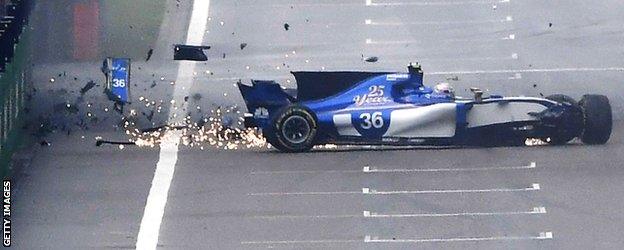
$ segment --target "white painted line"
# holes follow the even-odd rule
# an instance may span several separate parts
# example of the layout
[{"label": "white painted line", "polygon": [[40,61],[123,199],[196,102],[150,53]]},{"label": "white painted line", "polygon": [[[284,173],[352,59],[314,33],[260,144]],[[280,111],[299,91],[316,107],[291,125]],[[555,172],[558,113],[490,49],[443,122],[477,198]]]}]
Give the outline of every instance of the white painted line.
[{"label": "white painted line", "polygon": [[433,75],[462,74],[496,74],[519,73],[541,73],[564,72],[606,72],[610,71],[617,72],[624,72],[624,67],[608,67],[600,68],[582,67],[577,68],[555,68],[533,69],[528,69],[506,70],[485,70],[463,71],[443,71],[426,73],[424,74]]},{"label": "white painted line", "polygon": [[507,36],[502,38],[452,38],[448,39],[426,40],[374,40],[368,37],[365,41],[365,43],[371,45],[383,45],[404,44],[415,44],[429,42],[438,42],[436,43],[445,42],[487,42],[511,40],[515,40],[515,34],[511,34]]},{"label": "white painted line", "polygon": [[[136,249],[144,249],[149,250],[156,249],[158,242],[160,228],[166,205],[169,190],[174,173],[177,160],[178,147],[182,133],[179,131],[172,131],[166,133],[160,145],[160,153],[159,158],[146,203],[137,238]],[[206,30],[210,0],[197,0],[193,2],[193,9],[187,35],[186,44],[201,44]],[[188,62],[184,61],[180,63],[172,100],[176,100],[176,103],[183,103],[184,97],[188,95],[192,82],[190,77],[194,71],[195,66],[195,62]],[[178,120],[172,120],[173,114],[176,110],[173,103],[169,113],[169,124],[175,124]],[[183,115],[179,115],[179,120],[182,120]],[[186,108],[183,106],[181,112]]]},{"label": "white painted line", "polygon": [[368,243],[433,243],[437,242],[441,243],[448,242],[462,242],[485,241],[497,241],[520,240],[544,240],[553,238],[552,232],[540,232],[538,236],[503,236],[481,237],[473,237],[451,238],[440,238],[418,239],[381,239],[377,237],[373,237],[369,235],[365,236],[365,242]]},{"label": "white painted line", "polygon": [[508,36],[501,38],[501,40],[515,40],[515,34],[509,34]]},{"label": "white painted line", "polygon": [[450,21],[393,21],[375,21],[371,19],[365,19],[365,25],[382,26],[395,26],[418,25],[453,25],[476,24],[501,23],[513,22],[513,18],[510,16],[508,16],[504,19],[499,19],[477,20]]},{"label": "white painted line", "polygon": [[477,193],[500,192],[512,192],[533,191],[540,190],[540,185],[534,182],[530,187],[522,188],[505,188],[483,189],[444,189],[422,190],[407,190],[385,191],[380,191],[366,187],[361,189],[363,191],[329,191],[307,192],[276,192],[254,193],[248,193],[249,196],[295,196],[318,195],[353,195],[357,194],[372,195],[388,195],[411,194],[437,194],[460,193]]},{"label": "white painted line", "polygon": [[363,192],[364,194],[375,195],[389,195],[412,194],[437,194],[460,193],[478,193],[501,192],[514,192],[533,191],[540,190],[539,184],[535,183],[529,187],[523,188],[504,188],[482,189],[443,189],[421,190],[404,190],[384,191],[380,191],[368,188],[367,187],[367,192]]},{"label": "white painted line", "polygon": [[[496,3],[495,1],[487,0],[478,0],[456,1],[417,1],[395,2],[374,2],[371,0],[366,0],[365,3],[366,6],[382,6],[380,7],[389,6],[444,6],[461,5],[484,4],[489,4]],[[509,3],[509,0],[499,0],[498,3]]]},{"label": "white painted line", "polygon": [[522,79],[522,74],[520,73],[513,73],[515,74],[507,79],[513,80]]},{"label": "white painted line", "polygon": [[[500,57],[463,57],[465,58],[460,57],[444,58],[432,58],[420,57],[411,59],[399,58],[392,58],[384,59],[384,61],[389,62],[408,62],[412,61],[412,62],[416,60],[420,62],[446,62],[469,61],[492,61],[511,60],[515,60],[518,58],[514,58],[512,53],[512,56]],[[379,55],[382,56],[384,55]]]},{"label": "white painted line", "polygon": [[362,215],[358,214],[345,214],[343,215],[262,215],[254,216],[251,218],[260,219],[330,219],[351,218],[359,218],[363,217]]},{"label": "white painted line", "polygon": [[179,140],[181,133],[178,131],[172,131],[168,136],[172,139],[160,144],[160,151],[159,158],[149,192],[146,204],[141,222],[136,244],[136,249],[156,249],[158,241],[159,231],[168,195],[170,184],[174,173],[177,156]]},{"label": "white painted line", "polygon": [[407,218],[430,217],[466,217],[489,216],[527,215],[546,214],[546,209],[543,207],[535,207],[528,211],[518,211],[496,212],[473,212],[451,213],[424,213],[402,214],[383,214],[364,210],[361,214],[353,214],[331,215],[261,215],[253,216],[250,218],[259,219],[267,219],[271,220],[282,219],[341,219],[364,218]]},{"label": "white painted line", "polygon": [[296,170],[289,171],[285,170],[286,171],[253,171],[249,174],[253,175],[257,175],[278,174],[324,174],[343,173],[361,173],[361,171],[359,170],[298,170],[300,171]]},{"label": "white painted line", "polygon": [[425,217],[465,217],[488,216],[495,216],[518,215],[546,214],[546,209],[543,207],[535,207],[528,211],[518,211],[496,212],[473,212],[451,213],[423,213],[401,214],[381,214],[373,212],[368,211],[364,211],[364,217],[375,218],[402,218]]},{"label": "white painted line", "polygon": [[344,195],[361,194],[361,192],[355,191],[329,191],[327,192],[278,192],[256,193],[248,193],[249,196],[293,196],[312,195]]},{"label": "white painted line", "polygon": [[495,167],[490,167],[468,168],[438,168],[416,169],[403,169],[399,168],[395,169],[382,169],[369,166],[365,166],[362,171],[366,173],[391,173],[396,172],[400,173],[419,172],[456,172],[479,171],[487,171],[508,170],[531,169],[536,168],[536,163],[532,161],[529,165],[523,166],[517,166]]},{"label": "white painted line", "polygon": [[333,244],[340,243],[338,244],[351,243],[360,243],[363,241],[360,239],[354,239],[350,240],[346,239],[343,240],[339,239],[331,239],[327,240],[294,240],[272,241],[242,241],[241,244],[246,245],[277,245],[300,244]]},{"label": "white painted line", "polygon": [[479,237],[469,237],[447,238],[436,238],[414,239],[383,239],[376,236],[366,235],[363,240],[361,239],[336,239],[314,240],[286,240],[264,241],[241,241],[241,245],[291,245],[314,244],[342,244],[365,243],[435,243],[462,242],[489,241],[501,241],[524,240],[542,240],[553,239],[553,232],[541,232],[536,236],[501,236]]}]

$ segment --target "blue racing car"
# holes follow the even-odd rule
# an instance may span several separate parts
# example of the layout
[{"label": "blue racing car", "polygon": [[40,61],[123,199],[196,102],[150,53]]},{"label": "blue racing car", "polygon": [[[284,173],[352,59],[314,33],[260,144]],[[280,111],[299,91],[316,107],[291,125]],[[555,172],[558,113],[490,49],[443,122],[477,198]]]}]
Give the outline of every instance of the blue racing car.
[{"label": "blue racing car", "polygon": [[524,145],[527,138],[540,139],[551,144],[565,144],[578,136],[584,144],[605,144],[611,135],[612,121],[611,105],[605,95],[584,95],[579,102],[568,96],[557,94],[545,98],[525,97],[505,97],[497,95],[485,96],[481,90],[472,87],[473,98],[457,98],[448,82],[429,87],[423,85],[423,73],[420,67],[410,65],[407,73],[377,72],[292,72],[297,82],[296,94],[273,81],[253,81],[251,86],[239,83],[238,85],[249,112],[245,114],[245,127],[259,127],[267,141],[277,149],[287,152],[300,152],[309,150],[316,144],[438,145],[460,145],[487,146]]}]

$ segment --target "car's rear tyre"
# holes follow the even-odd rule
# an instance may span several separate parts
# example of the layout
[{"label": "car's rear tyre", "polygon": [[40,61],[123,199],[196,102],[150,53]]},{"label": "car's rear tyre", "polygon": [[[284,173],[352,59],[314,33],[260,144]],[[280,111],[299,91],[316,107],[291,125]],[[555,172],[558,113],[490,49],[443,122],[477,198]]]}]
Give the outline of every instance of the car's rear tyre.
[{"label": "car's rear tyre", "polygon": [[[557,129],[553,135],[548,138],[550,139],[545,141],[552,145],[563,145],[567,143],[579,135],[579,129],[582,124],[582,115],[579,111],[577,115],[571,115],[567,120],[561,121],[565,124],[558,124]],[[546,97],[546,99],[572,106],[574,110],[581,110],[580,106],[575,99],[569,96],[561,94],[554,94]]]},{"label": "car's rear tyre", "polygon": [[607,97],[603,95],[584,95],[579,103],[584,111],[585,122],[584,123],[584,131],[581,137],[582,142],[586,144],[605,144],[610,137],[612,129],[612,113],[611,106]]},{"label": "car's rear tyre", "polygon": [[283,108],[272,120],[271,125],[265,133],[265,136],[270,144],[279,150],[285,152],[302,152],[310,150],[314,145],[317,132],[317,121],[313,113],[304,107],[297,105],[293,105]]}]

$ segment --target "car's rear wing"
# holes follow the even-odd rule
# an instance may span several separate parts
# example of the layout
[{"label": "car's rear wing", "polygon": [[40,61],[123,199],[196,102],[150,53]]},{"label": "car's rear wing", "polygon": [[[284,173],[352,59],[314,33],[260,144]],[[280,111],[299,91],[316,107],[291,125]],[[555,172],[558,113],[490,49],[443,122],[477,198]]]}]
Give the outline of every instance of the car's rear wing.
[{"label": "car's rear wing", "polygon": [[290,104],[296,101],[295,97],[291,96],[282,89],[279,84],[273,81],[266,81],[252,80],[252,84],[251,86],[238,83],[238,86],[247,107],[249,113],[245,119],[245,125],[248,127],[252,127],[257,126],[261,127],[268,123],[269,117],[282,107]]}]

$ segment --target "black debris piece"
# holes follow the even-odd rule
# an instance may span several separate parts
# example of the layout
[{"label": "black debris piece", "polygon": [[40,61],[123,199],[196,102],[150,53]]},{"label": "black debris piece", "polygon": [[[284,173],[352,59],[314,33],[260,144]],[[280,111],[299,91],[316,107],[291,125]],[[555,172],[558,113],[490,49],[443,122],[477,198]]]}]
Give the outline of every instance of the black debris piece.
[{"label": "black debris piece", "polygon": [[287,32],[288,31],[290,27],[291,26],[287,23],[284,24],[284,28]]},{"label": "black debris piece", "polygon": [[448,80],[459,81],[459,77],[456,75],[454,76],[450,76],[446,78]]},{"label": "black debris piece", "polygon": [[189,96],[185,96],[184,98],[184,102],[188,102]]},{"label": "black debris piece", "polygon": [[44,140],[42,140],[41,142],[40,140],[40,145],[43,146],[50,146],[51,145],[48,141]]},{"label": "black debris piece", "polygon": [[209,46],[203,46],[185,45],[178,44],[174,45],[174,60],[179,60],[202,61],[207,61],[207,56],[205,55],[203,50],[206,50],[212,48]]},{"label": "black debris piece", "polygon": [[87,83],[82,89],[81,87],[80,94],[83,95],[94,87],[96,84],[95,82],[91,80],[92,81],[87,82]]},{"label": "black debris piece", "polygon": [[536,88],[537,86],[537,84],[533,84],[533,87]]},{"label": "black debris piece", "polygon": [[150,88],[154,88],[157,84],[155,80],[153,80],[152,85],[151,83]]},{"label": "black debris piece", "polygon": [[551,23],[549,23],[549,27],[552,27],[554,25]]},{"label": "black debris piece", "polygon": [[241,43],[240,45],[240,49],[243,50],[247,45],[247,43]]},{"label": "black debris piece", "polygon": [[153,48],[150,48],[148,52],[147,53],[146,62],[149,61],[153,53]]},{"label": "black debris piece", "polygon": [[226,54],[224,52],[222,55],[223,60],[224,59],[226,58]]},{"label": "black debris piece", "polygon": [[368,57],[363,61],[370,62],[376,62],[380,59],[378,57],[374,56],[370,57]]}]

